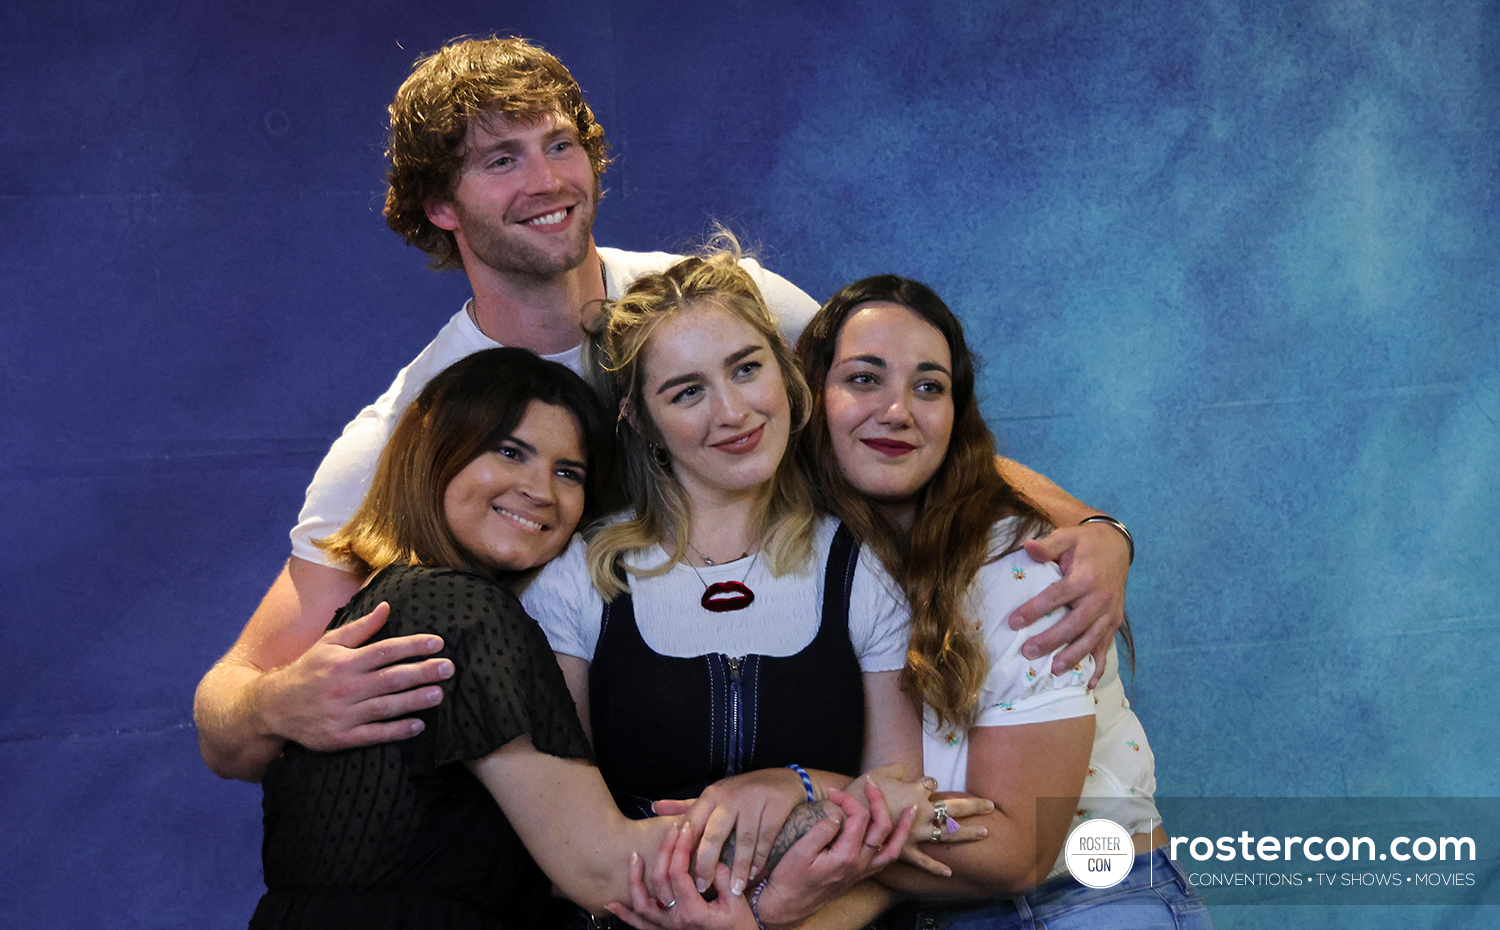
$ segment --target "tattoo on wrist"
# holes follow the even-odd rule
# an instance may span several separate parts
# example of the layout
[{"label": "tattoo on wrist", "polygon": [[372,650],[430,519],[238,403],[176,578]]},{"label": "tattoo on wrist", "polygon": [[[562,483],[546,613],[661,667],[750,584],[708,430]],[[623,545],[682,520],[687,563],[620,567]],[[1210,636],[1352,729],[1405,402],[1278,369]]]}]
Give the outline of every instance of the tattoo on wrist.
[{"label": "tattoo on wrist", "polygon": [[[786,852],[816,824],[831,817],[831,809],[837,806],[830,800],[800,803],[787,817],[774,841],[765,867],[759,875],[769,876]],[[719,861],[727,865],[732,864],[738,835],[731,833],[721,851]]]}]

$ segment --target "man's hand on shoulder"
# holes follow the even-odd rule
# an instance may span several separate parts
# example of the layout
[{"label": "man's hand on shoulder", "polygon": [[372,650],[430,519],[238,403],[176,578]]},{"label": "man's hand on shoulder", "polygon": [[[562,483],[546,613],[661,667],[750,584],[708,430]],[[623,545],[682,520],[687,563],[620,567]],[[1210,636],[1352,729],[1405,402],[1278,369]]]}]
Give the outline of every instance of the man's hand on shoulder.
[{"label": "man's hand on shoulder", "polygon": [[326,632],[314,645],[291,663],[264,673],[257,688],[259,711],[273,733],[314,750],[331,751],[410,738],[423,730],[423,723],[416,718],[394,719],[432,707],[441,701],[444,693],[434,682],[453,676],[453,662],[445,658],[414,662],[406,661],[438,652],[444,643],[437,635],[419,634],[367,643],[386,622],[391,607],[383,601],[370,613],[346,625]]},{"label": "man's hand on shoulder", "polygon": [[1055,561],[1065,576],[1016,610],[1010,617],[1010,628],[1020,630],[1062,606],[1070,609],[1057,624],[1029,639],[1023,652],[1029,659],[1044,655],[1066,644],[1053,663],[1052,674],[1061,674],[1092,653],[1096,665],[1088,687],[1095,687],[1105,671],[1108,649],[1124,620],[1125,591],[1130,566],[1128,545],[1120,534],[1107,524],[1091,523],[1055,530],[1042,540],[1026,540],[1025,551],[1036,561]]},{"label": "man's hand on shoulder", "polygon": [[441,638],[427,633],[367,642],[386,622],[390,608],[384,606],[336,630],[327,630],[335,612],[359,590],[362,579],[352,574],[293,557],[282,571],[228,653],[212,667],[199,684],[193,705],[201,752],[210,769],[223,777],[257,781],[288,739],[322,751],[405,739],[422,730],[419,721],[394,719],[435,705],[443,696],[436,683],[453,675],[453,663],[446,658],[415,661],[442,649]]}]

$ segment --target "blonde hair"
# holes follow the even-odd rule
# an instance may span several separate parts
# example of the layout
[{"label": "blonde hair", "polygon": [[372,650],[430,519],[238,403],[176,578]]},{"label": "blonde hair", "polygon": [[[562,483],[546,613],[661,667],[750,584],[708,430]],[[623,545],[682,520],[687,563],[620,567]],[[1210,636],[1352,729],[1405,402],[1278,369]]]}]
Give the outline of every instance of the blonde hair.
[{"label": "blonde hair", "polygon": [[[702,256],[685,258],[662,272],[637,279],[620,299],[606,302],[591,328],[585,352],[585,369],[605,372],[604,397],[621,412],[615,424],[626,494],[635,514],[631,519],[606,525],[592,533],[586,559],[593,584],[608,599],[628,589],[617,573],[617,564],[638,577],[658,577],[686,557],[691,531],[691,502],[669,463],[660,463],[652,452],[661,437],[642,399],[644,373],[643,350],[660,325],[674,316],[704,304],[712,306],[747,324],[767,341],[788,394],[793,438],[807,422],[812,397],[753,279],[739,264],[741,253],[732,235],[720,232]],[[811,557],[816,514],[808,482],[789,447],[755,503],[753,523],[763,562],[777,576],[804,568]],[[670,538],[674,542],[669,561],[651,568],[630,564],[625,558]]]}]

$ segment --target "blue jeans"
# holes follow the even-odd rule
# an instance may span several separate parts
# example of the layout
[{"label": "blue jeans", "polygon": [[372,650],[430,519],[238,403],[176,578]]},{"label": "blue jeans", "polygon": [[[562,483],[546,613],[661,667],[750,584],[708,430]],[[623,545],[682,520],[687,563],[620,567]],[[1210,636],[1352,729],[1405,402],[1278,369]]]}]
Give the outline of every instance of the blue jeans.
[{"label": "blue jeans", "polygon": [[882,919],[881,926],[902,930],[1157,930],[1213,930],[1205,902],[1198,895],[1178,864],[1168,857],[1163,847],[1137,855],[1128,878],[1109,889],[1090,889],[1066,875],[1045,882],[1026,896],[951,907],[907,906]]}]

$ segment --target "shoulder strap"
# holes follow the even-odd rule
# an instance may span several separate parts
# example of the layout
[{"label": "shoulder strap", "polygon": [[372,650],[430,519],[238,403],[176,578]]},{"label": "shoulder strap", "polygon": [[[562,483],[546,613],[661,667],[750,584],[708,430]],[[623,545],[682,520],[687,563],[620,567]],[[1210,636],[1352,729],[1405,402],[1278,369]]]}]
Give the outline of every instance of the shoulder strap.
[{"label": "shoulder strap", "polygon": [[828,620],[836,621],[836,628],[847,628],[848,619],[852,596],[852,586],[861,548],[846,525],[840,522],[831,545],[825,571],[823,614],[824,626],[829,627]]},{"label": "shoulder strap", "polygon": [[602,640],[610,621],[613,610],[617,606],[630,612],[633,621],[633,606],[627,577],[624,568],[622,555],[616,555],[613,565],[613,573],[616,579],[625,586],[625,590],[614,598],[603,603],[600,625],[600,639]]}]

